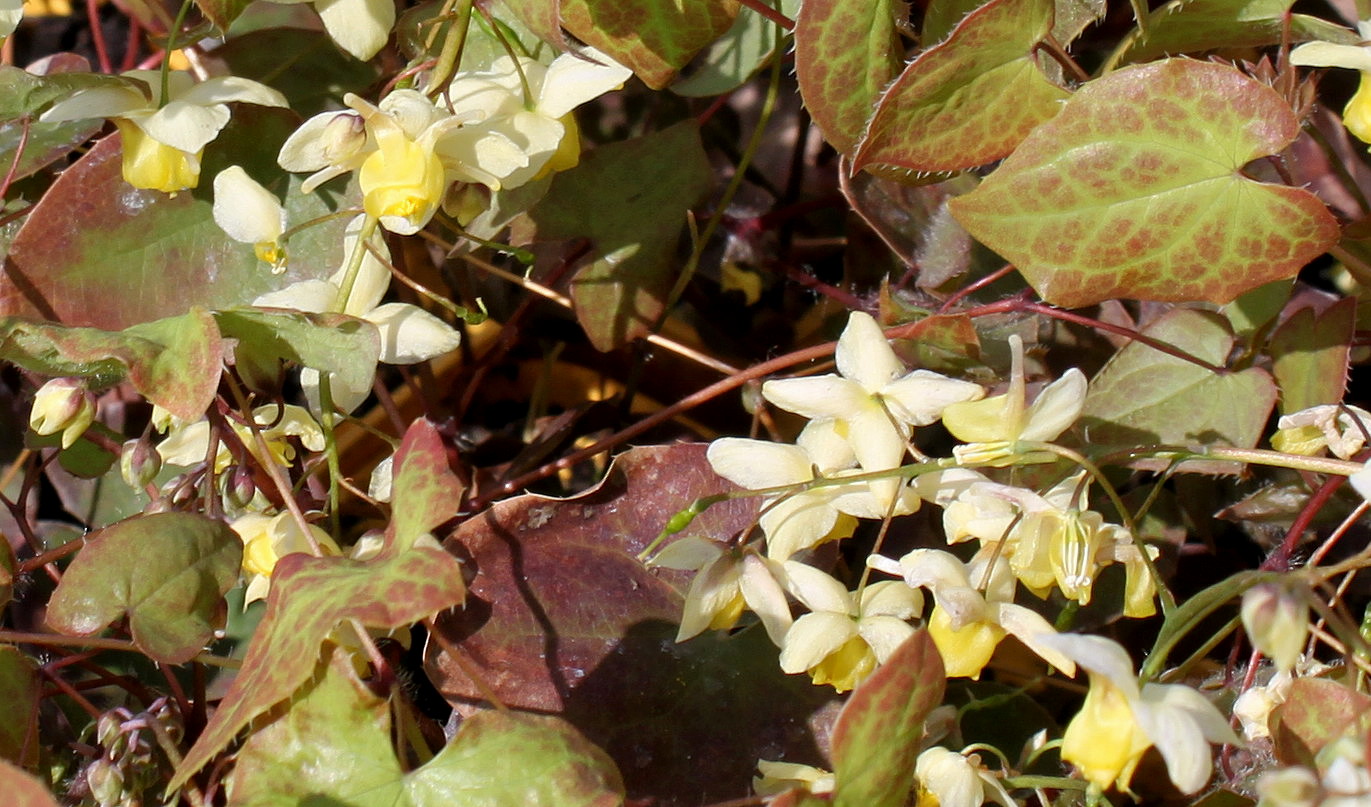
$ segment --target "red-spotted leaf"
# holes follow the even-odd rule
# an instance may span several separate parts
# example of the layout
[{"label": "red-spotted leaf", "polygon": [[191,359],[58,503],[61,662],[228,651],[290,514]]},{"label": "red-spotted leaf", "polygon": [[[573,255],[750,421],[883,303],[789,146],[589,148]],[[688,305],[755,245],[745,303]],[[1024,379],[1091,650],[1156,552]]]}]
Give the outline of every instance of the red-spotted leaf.
[{"label": "red-spotted leaf", "polygon": [[1321,404],[1335,404],[1342,401],[1347,382],[1351,344],[1356,324],[1356,298],[1344,298],[1320,313],[1312,307],[1301,308],[1282,323],[1272,335],[1269,351],[1273,359],[1272,370],[1280,390],[1280,412],[1287,414]]},{"label": "red-spotted leaf", "polygon": [[393,464],[393,481],[392,520],[388,528],[390,539],[397,552],[404,552],[435,527],[454,516],[464,491],[463,487],[448,465],[446,450],[439,432],[428,419],[419,419],[409,427],[395,456]]},{"label": "red-spotted leaf", "polygon": [[663,89],[695,54],[728,31],[738,11],[738,0],[693,0],[683,3],[678,0],[561,0],[560,9],[562,24],[579,39],[599,49],[630,69],[652,89]]},{"label": "red-spotted leaf", "polygon": [[1351,736],[1361,739],[1371,727],[1371,697],[1336,681],[1312,678],[1298,678],[1293,681],[1284,701],[1273,710],[1268,721],[1277,760],[1286,765],[1316,766],[1316,757],[1323,748],[1340,737]]},{"label": "red-spotted leaf", "polygon": [[38,670],[33,660],[15,646],[0,646],[0,703],[5,704],[6,720],[0,723],[0,758],[27,767],[34,767],[39,761],[38,713],[41,691]]},{"label": "red-spotted leaf", "polygon": [[317,558],[298,553],[281,558],[274,570],[266,612],[247,650],[242,669],[210,721],[175,773],[170,789],[177,788],[225,747],[250,721],[290,697],[313,673],[325,638],[345,620],[353,619],[370,628],[391,629],[405,627],[461,602],[464,592],[461,567],[455,558],[435,545],[419,545],[398,555],[390,543],[377,558],[365,562],[337,557]]},{"label": "red-spotted leaf", "polygon": [[92,387],[102,387],[127,379],[140,393],[178,417],[194,420],[202,415],[217,393],[223,357],[222,341],[213,317],[204,311],[194,310],[184,315],[133,326],[119,333],[87,328],[75,328],[12,317],[0,318],[0,358],[36,373],[51,376],[73,376],[87,378]]},{"label": "red-spotted leaf", "polygon": [[828,141],[840,152],[850,152],[862,135],[879,95],[899,71],[903,58],[897,27],[907,13],[907,4],[898,0],[805,0],[800,9],[795,28],[795,70],[801,96],[815,123]]},{"label": "red-spotted leaf", "polygon": [[58,807],[58,802],[49,790],[39,779],[4,760],[0,760],[0,792],[5,793],[6,803],[14,807]]},{"label": "red-spotted leaf", "polygon": [[832,753],[835,781],[834,804],[838,807],[899,807],[907,803],[914,780],[915,761],[919,752],[924,722],[931,711],[942,702],[945,680],[942,660],[927,631],[921,629],[907,639],[883,665],[857,688],[843,709],[833,732]]},{"label": "red-spotted leaf", "polygon": [[1010,154],[1033,128],[1056,115],[1068,93],[1051,82],[1038,67],[1033,50],[1052,28],[1053,0],[993,0],[965,18],[945,41],[921,53],[880,97],[874,115],[854,155],[853,169],[874,166],[924,173],[954,171],[988,163]]},{"label": "red-spotted leaf", "polygon": [[1036,129],[976,191],[950,202],[951,210],[972,235],[1015,264],[1042,298],[1062,306],[1084,306],[1114,297],[1227,302],[1248,289],[1297,273],[1304,264],[1334,244],[1340,232],[1336,221],[1317,197],[1302,189],[1261,183],[1241,175],[1247,162],[1280,151],[1299,134],[1299,122],[1277,92],[1225,65],[1174,59],[1120,70],[1083,86],[1053,119]]},{"label": "red-spotted leaf", "polygon": [[1168,55],[1202,52],[1217,49],[1256,48],[1278,44],[1283,41],[1298,42],[1311,38],[1353,45],[1359,40],[1356,34],[1330,22],[1303,14],[1288,14],[1293,0],[1173,0],[1150,13],[1142,29],[1135,29],[1127,46],[1120,54],[1120,60],[1126,62],[1142,62]]},{"label": "red-spotted leaf", "polygon": [[504,0],[504,5],[536,36],[560,49],[564,48],[565,38],[561,28],[560,15],[561,0]]},{"label": "red-spotted leaf", "polygon": [[245,742],[228,781],[231,803],[240,807],[303,807],[324,802],[352,807],[493,807],[516,804],[537,807],[614,807],[622,803],[623,787],[613,762],[572,727],[555,717],[492,711],[479,713],[464,720],[456,735],[432,760],[406,774],[392,748],[389,704],[356,679],[349,653],[336,651],[314,680],[281,709],[281,714]]},{"label": "red-spotted leaf", "polygon": [[68,635],[87,636],[99,632],[116,619],[127,614],[132,639],[146,654],[163,663],[180,664],[197,655],[226,617],[224,595],[238,580],[243,542],[222,522],[194,514],[172,512],[135,516],[93,533],[66,571],[49,604],[46,620],[51,628]]},{"label": "red-spotted leaf", "polygon": [[233,120],[205,150],[199,188],[173,195],[130,187],[121,176],[121,138],[116,134],[103,139],[58,178],[28,214],[12,244],[0,278],[0,315],[21,315],[110,330],[184,313],[195,306],[218,310],[248,303],[259,295],[298,280],[326,278],[341,264],[344,215],[302,230],[289,239],[287,272],[276,276],[255,256],[253,246],[228,239],[212,219],[212,179],[230,164],[240,165],[271,191],[284,197],[290,224],[302,224],[357,204],[337,182],[306,196],[298,191],[302,178],[285,174],[275,163],[280,145],[298,124],[298,117],[288,110],[236,104]]},{"label": "red-spotted leaf", "polygon": [[690,208],[702,200],[712,184],[712,173],[694,122],[685,122],[641,138],[601,146],[585,155],[577,167],[556,175],[545,197],[529,214],[540,240],[590,238],[591,249],[572,281],[571,293],[579,320],[595,347],[605,352],[645,334],[659,316],[680,266],[675,251]]},{"label": "red-spotted leaf", "polygon": [[[812,686],[805,676],[784,676],[777,665],[777,651],[758,626],[728,637],[710,633],[680,644],[673,642],[690,574],[666,569],[647,570],[636,558],[673,516],[697,498],[733,489],[708,466],[704,444],[639,447],[619,456],[602,486],[573,499],[557,500],[528,495],[504,501],[460,526],[447,543],[476,571],[467,606],[439,617],[425,664],[430,678],[450,702],[467,703],[485,698],[466,670],[480,676],[501,700],[512,707],[559,713],[619,762],[631,798],[653,798],[662,805],[697,805],[747,795],[757,758],[781,758],[819,764],[805,720],[831,693]],[[756,521],[756,499],[738,499],[709,507],[691,523],[688,533],[725,541]]]}]

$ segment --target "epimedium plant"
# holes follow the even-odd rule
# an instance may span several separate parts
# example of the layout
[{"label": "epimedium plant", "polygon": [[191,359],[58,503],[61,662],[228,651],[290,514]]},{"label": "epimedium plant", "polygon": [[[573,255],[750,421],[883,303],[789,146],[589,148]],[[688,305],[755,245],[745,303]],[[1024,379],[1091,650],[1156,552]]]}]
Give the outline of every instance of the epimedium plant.
[{"label": "epimedium plant", "polygon": [[1368,3],[1297,15],[1288,1],[1208,0],[1114,7],[1103,0],[698,0],[466,0],[264,3],[89,3],[89,53],[39,52],[37,19],[71,14],[56,3],[0,3],[1,353],[7,397],[0,584],[0,690],[13,718],[0,732],[0,781],[21,805],[850,804],[1359,804],[1371,797],[1366,747],[1367,602],[1357,577],[1371,559],[1356,541],[1371,492],[1359,304],[1370,278],[1366,92],[1310,68],[1368,70]]}]

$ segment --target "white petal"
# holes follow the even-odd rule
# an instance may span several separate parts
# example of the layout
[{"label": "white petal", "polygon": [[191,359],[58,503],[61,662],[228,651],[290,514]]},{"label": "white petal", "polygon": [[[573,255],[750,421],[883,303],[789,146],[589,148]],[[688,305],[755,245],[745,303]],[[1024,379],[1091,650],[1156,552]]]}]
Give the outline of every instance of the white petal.
[{"label": "white petal", "polygon": [[712,442],[707,450],[707,458],[716,473],[743,488],[754,490],[807,482],[813,479],[808,454],[798,446],[741,438],[721,438]]},{"label": "white petal", "polygon": [[809,421],[796,439],[796,444],[804,449],[809,455],[811,462],[824,474],[853,467],[857,462],[850,443],[846,437],[846,429],[841,426],[841,422],[831,419]]},{"label": "white petal", "polygon": [[180,466],[192,466],[204,461],[209,447],[210,430],[208,421],[202,420],[188,424],[171,432],[166,439],[157,445],[157,450],[164,462]]},{"label": "white petal", "polygon": [[923,608],[923,596],[919,591],[900,581],[883,581],[867,585],[862,592],[859,608],[862,617],[886,616],[904,620],[911,619],[921,615]]},{"label": "white petal", "polygon": [[1188,686],[1178,685],[1146,684],[1141,693],[1142,700],[1158,707],[1185,713],[1208,742],[1236,745],[1240,742],[1227,721],[1214,704],[1197,691]]},{"label": "white petal", "polygon": [[965,566],[957,557],[945,551],[932,549],[915,549],[903,556],[899,562],[900,571],[908,587],[927,588],[936,592],[943,588],[956,587],[970,589],[974,588],[967,574]]},{"label": "white petal", "polygon": [[827,418],[850,419],[865,409],[875,406],[873,399],[857,382],[832,374],[818,376],[767,381],[763,384],[762,391],[764,397],[777,406],[809,418]]},{"label": "white petal", "polygon": [[845,615],[854,615],[855,608],[850,595],[845,586],[828,574],[816,568],[794,561],[785,561],[783,565],[786,577],[786,589],[813,612],[832,612]]},{"label": "white petal", "polygon": [[723,554],[724,548],[716,542],[699,536],[685,536],[671,543],[651,558],[647,565],[678,570],[698,570]]},{"label": "white petal", "polygon": [[1371,500],[1371,462],[1368,462],[1362,469],[1349,475],[1348,480],[1352,487],[1366,500]]},{"label": "white petal", "polygon": [[1371,70],[1371,50],[1363,46],[1338,44],[1318,41],[1303,44],[1290,51],[1290,63],[1297,66],[1340,67],[1364,71]]},{"label": "white petal", "polygon": [[249,244],[275,241],[285,230],[286,214],[278,199],[248,175],[241,166],[234,165],[221,171],[214,179],[213,217],[218,226],[234,240]]},{"label": "white petal", "polygon": [[308,280],[294,283],[278,291],[265,293],[253,300],[252,305],[257,307],[291,309],[307,313],[320,313],[330,310],[337,298],[338,288],[331,283],[320,280]]},{"label": "white petal", "polygon": [[785,638],[779,661],[783,671],[792,674],[802,672],[818,664],[837,650],[858,632],[853,619],[840,614],[822,611],[803,615],[792,625]]},{"label": "white petal", "polygon": [[935,745],[919,754],[916,763],[915,774],[920,785],[935,797],[940,807],[979,807],[983,802],[983,791],[979,777],[970,762],[960,754]]},{"label": "white petal", "polygon": [[381,337],[380,361],[390,364],[412,364],[431,359],[456,349],[460,343],[460,333],[437,317],[416,306],[404,303],[389,303],[376,308],[364,317],[376,325]]},{"label": "white petal", "polygon": [[43,122],[57,122],[95,118],[118,117],[135,110],[151,108],[151,101],[137,90],[130,87],[107,86],[82,90],[56,103],[41,115],[39,120]]},{"label": "white petal", "polygon": [[869,394],[877,393],[893,380],[904,374],[907,368],[898,359],[880,327],[872,316],[860,311],[855,311],[850,314],[848,323],[838,342],[835,355],[838,371],[843,377],[853,380]]},{"label": "white petal", "polygon": [[937,421],[946,407],[955,403],[978,400],[985,396],[985,391],[979,384],[948,378],[934,372],[920,369],[888,384],[881,391],[881,396],[893,416],[912,426],[925,426]]},{"label": "white petal", "polygon": [[1054,648],[1039,641],[1040,637],[1056,635],[1055,629],[1045,618],[1030,609],[1010,603],[998,603],[990,606],[992,613],[992,619],[1041,658],[1073,678],[1076,672],[1076,665],[1071,659]]},{"label": "white petal", "polygon": [[0,39],[9,36],[17,27],[23,16],[23,0],[2,0],[0,4]]},{"label": "white petal", "polygon": [[773,643],[781,647],[792,624],[792,617],[785,593],[776,578],[780,571],[775,564],[750,553],[743,558],[740,590],[747,605],[759,618]]},{"label": "white petal", "polygon": [[1091,673],[1105,677],[1133,703],[1140,697],[1131,659],[1119,644],[1103,637],[1077,634],[1057,634],[1038,637],[1036,641],[1040,644],[1060,652]]},{"label": "white petal", "polygon": [[370,60],[385,44],[395,21],[395,8],[393,0],[316,0],[314,6],[331,38],[345,51],[362,61]]},{"label": "white petal", "polygon": [[341,115],[351,114],[344,112],[325,112],[314,116],[307,120],[290,135],[282,146],[278,158],[278,163],[283,169],[293,172],[311,172],[320,170],[330,165],[330,161],[325,155],[325,131],[331,122]]},{"label": "white petal", "polygon": [[[329,373],[330,394],[335,410],[350,414],[363,404],[371,392],[370,378],[356,386],[350,386],[343,377]],[[313,411],[321,411],[320,372],[312,368],[301,368],[300,382],[307,401]]]},{"label": "white petal", "polygon": [[759,525],[767,538],[767,553],[770,558],[779,561],[784,561],[797,552],[810,548],[818,544],[833,531],[840,515],[830,502],[830,497],[826,489],[807,492],[796,493],[768,503],[759,520]]},{"label": "white petal", "polygon": [[618,88],[633,75],[632,71],[595,49],[589,48],[583,54],[586,58],[570,53],[559,55],[549,66],[537,92],[536,108],[539,112],[552,118],[559,118],[578,106],[605,93]]},{"label": "white petal", "polygon": [[1025,426],[1018,439],[1029,441],[1052,441],[1079,419],[1087,391],[1087,380],[1080,370],[1071,367],[1061,378],[1044,388],[1025,414]]},{"label": "white petal", "polygon": [[898,617],[877,615],[863,618],[857,624],[858,633],[871,648],[879,663],[884,663],[915,631],[913,626]]},{"label": "white petal", "polygon": [[153,139],[182,151],[193,154],[199,151],[209,142],[214,139],[230,119],[230,112],[226,106],[219,104],[206,107],[180,100],[173,100],[151,115],[138,122],[142,129]]},{"label": "white petal", "polygon": [[739,592],[739,583],[741,568],[734,558],[721,556],[701,569],[693,579],[687,592],[677,638],[678,642],[695,636],[707,629],[711,621],[732,602]]},{"label": "white petal", "polygon": [[1163,755],[1171,781],[1185,794],[1197,792],[1209,779],[1212,772],[1211,750],[1200,730],[1185,713],[1165,708],[1159,708],[1147,703],[1134,703],[1133,709],[1138,725]]},{"label": "white petal", "polygon": [[279,91],[253,80],[234,76],[225,76],[207,80],[174,97],[178,100],[202,106],[234,102],[240,102],[284,108],[289,106],[287,99]]},{"label": "white petal", "polygon": [[[848,428],[853,449],[863,471],[872,472],[894,469],[900,465],[906,453],[907,433],[901,433],[882,409],[874,404],[848,421]],[[895,500],[902,483],[902,479],[891,477],[867,482],[878,505],[881,509],[889,508]]]}]

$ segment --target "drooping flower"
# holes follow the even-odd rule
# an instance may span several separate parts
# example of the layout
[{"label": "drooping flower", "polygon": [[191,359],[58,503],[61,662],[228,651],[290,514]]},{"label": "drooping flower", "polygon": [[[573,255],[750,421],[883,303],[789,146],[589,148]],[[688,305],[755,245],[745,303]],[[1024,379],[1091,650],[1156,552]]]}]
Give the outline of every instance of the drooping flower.
[{"label": "drooping flower", "polygon": [[[1340,44],[1322,41],[1303,43],[1290,51],[1290,63],[1297,66],[1334,67],[1353,69],[1360,72],[1360,82],[1357,90],[1344,108],[1342,121],[1349,132],[1364,142],[1371,142],[1371,49],[1364,45]],[[1371,21],[1364,20],[1357,23],[1357,30],[1363,43],[1371,39]]]},{"label": "drooping flower", "polygon": [[312,3],[330,37],[339,47],[359,60],[366,61],[372,58],[385,44],[395,23],[395,5],[393,0],[269,0],[275,3],[283,4]]},{"label": "drooping flower", "polygon": [[1088,383],[1079,369],[1071,368],[1060,378],[1042,390],[1032,404],[1028,404],[1022,339],[1016,334],[1009,338],[1012,357],[1010,384],[1005,394],[968,402],[951,404],[942,413],[943,424],[952,435],[967,444],[954,448],[954,455],[962,464],[1000,467],[1018,462],[1051,461],[1055,455],[1021,449],[1018,444],[1022,442],[1047,442],[1056,438],[1076,421],[1083,407]]},{"label": "drooping flower", "polygon": [[915,631],[908,621],[922,613],[923,600],[920,593],[900,582],[891,581],[868,584],[857,598],[833,577],[815,568],[793,561],[784,563],[790,593],[811,610],[794,621],[784,640],[780,660],[783,671],[790,674],[808,672],[816,685],[830,684],[838,692],[847,692],[867,677]]},{"label": "drooping flower", "polygon": [[1308,605],[1299,597],[1298,593],[1275,584],[1261,584],[1248,589],[1242,597],[1240,613],[1244,629],[1257,649],[1272,660],[1279,671],[1287,672],[1293,669],[1303,653],[1308,632]]},{"label": "drooping flower", "polygon": [[[242,570],[249,580],[243,605],[266,597],[270,588],[270,578],[279,559],[291,553],[310,553],[312,548],[293,515],[287,511],[273,516],[256,513],[248,513],[233,521],[230,526],[243,541]],[[309,524],[309,529],[315,543],[327,554],[340,555],[341,551],[330,535],[319,527]]]},{"label": "drooping flower", "polygon": [[1340,459],[1349,459],[1359,452],[1368,440],[1366,436],[1371,430],[1371,413],[1355,406],[1341,405],[1320,405],[1280,417],[1278,424],[1278,430],[1271,440],[1272,446],[1279,451],[1310,456],[1321,453],[1325,448]]},{"label": "drooping flower", "polygon": [[650,565],[697,572],[687,592],[676,642],[684,641],[708,630],[730,630],[736,625],[745,609],[756,613],[773,642],[780,645],[792,623],[790,611],[780,580],[785,576],[780,564],[747,550],[729,550],[712,541],[695,536],[687,536],[672,543],[652,558]]},{"label": "drooping flower", "polygon": [[[258,462],[272,462],[286,467],[294,461],[295,451],[289,438],[297,438],[308,451],[321,452],[325,446],[322,429],[310,414],[302,407],[291,405],[263,405],[253,410],[254,421],[261,427],[262,438],[266,441],[270,457],[260,456],[258,447],[249,427],[236,421],[230,421],[234,432]],[[209,453],[210,426],[208,421],[203,419],[195,422],[171,425],[169,436],[156,447],[164,462],[180,466],[192,466],[204,461]],[[221,441],[217,448],[214,463],[216,473],[222,473],[233,461],[233,454]]]},{"label": "drooping flower", "polygon": [[919,807],[978,807],[989,800],[1006,807],[1015,807],[1016,803],[1009,794],[1000,779],[984,767],[977,754],[965,755],[940,746],[933,746],[921,752],[916,761],[915,774],[917,785],[917,794],[915,804]]},{"label": "drooping flower", "polygon": [[[853,312],[838,342],[835,356],[838,374],[768,381],[763,386],[763,395],[776,406],[816,420],[834,420],[839,431],[848,440],[861,468],[868,473],[898,468],[904,458],[912,427],[935,423],[949,405],[979,399],[985,392],[978,384],[951,379],[927,370],[908,371],[893,351],[875,319],[863,312]],[[872,490],[880,503],[888,506],[897,496],[900,480],[894,478],[871,481]]]},{"label": "drooping flower", "polygon": [[56,378],[48,381],[36,392],[30,414],[30,427],[37,435],[44,436],[61,433],[61,446],[64,450],[70,448],[85,432],[94,420],[96,413],[96,407],[94,398],[81,380],[76,378]]},{"label": "drooping flower", "polygon": [[230,119],[229,102],[244,102],[267,106],[288,107],[287,99],[277,91],[252,80],[230,76],[209,79],[197,84],[187,71],[169,71],[166,98],[162,97],[162,75],[159,71],[135,70],[122,75],[129,80],[124,86],[103,86],[80,90],[50,107],[39,120],[50,122],[109,117],[123,136],[123,178],[134,187],[171,193],[196,187],[199,179],[201,156],[206,145],[217,136]]},{"label": "drooping flower", "polygon": [[766,760],[759,760],[757,768],[760,775],[753,778],[753,790],[756,795],[765,798],[775,796],[793,790],[802,789],[813,795],[825,795],[833,792],[835,785],[835,777],[833,773],[808,765]]},{"label": "drooping flower", "polygon": [[280,241],[287,224],[286,211],[277,198],[249,176],[241,166],[234,165],[221,171],[214,179],[214,198],[212,213],[216,224],[231,238],[242,243],[251,244],[258,259],[271,266],[276,273],[284,271],[286,258],[284,246]]},{"label": "drooping flower", "polygon": [[1063,760],[1075,765],[1087,782],[1102,792],[1112,786],[1127,791],[1134,772],[1147,749],[1155,746],[1164,758],[1170,779],[1183,793],[1194,793],[1204,786],[1213,772],[1209,743],[1236,744],[1240,742],[1218,710],[1196,690],[1183,685],[1146,684],[1139,688],[1130,657],[1120,645],[1104,637],[1073,634],[1059,634],[1038,639],[1071,658],[1089,673],[1090,688],[1081,709],[1064,732],[1061,750]]}]

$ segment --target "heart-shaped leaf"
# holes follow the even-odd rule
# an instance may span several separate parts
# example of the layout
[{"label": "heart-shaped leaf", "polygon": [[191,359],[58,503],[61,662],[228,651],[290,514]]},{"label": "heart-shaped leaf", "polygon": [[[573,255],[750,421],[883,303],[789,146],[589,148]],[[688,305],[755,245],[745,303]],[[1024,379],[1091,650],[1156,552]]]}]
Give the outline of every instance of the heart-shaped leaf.
[{"label": "heart-shaped leaf", "polygon": [[1320,313],[1311,307],[1301,308],[1282,323],[1272,335],[1269,351],[1273,359],[1272,370],[1280,390],[1281,414],[1288,414],[1317,405],[1341,403],[1347,384],[1351,343],[1355,331],[1357,301],[1352,298],[1343,298]]},{"label": "heart-shaped leaf", "polygon": [[693,0],[683,3],[676,0],[560,0],[561,23],[580,39],[604,52],[631,70],[652,89],[662,89],[697,52],[727,32],[738,12],[737,0]]},{"label": "heart-shaped leaf", "polygon": [[393,485],[392,520],[388,528],[395,550],[401,552],[406,551],[435,527],[453,517],[465,490],[449,467],[445,447],[435,426],[426,419],[419,419],[409,427],[395,456],[393,464]]},{"label": "heart-shaped leaf", "polygon": [[880,98],[874,114],[853,158],[854,170],[869,166],[892,167],[919,173],[955,171],[988,163],[1008,155],[1034,127],[1056,115],[1068,93],[1048,80],[1036,63],[1034,48],[1052,30],[1053,0],[993,0],[963,19],[945,41],[918,55]]},{"label": "heart-shaped leaf", "polygon": [[1035,130],[976,191],[950,202],[951,210],[972,235],[1015,264],[1042,298],[1062,306],[1084,306],[1115,297],[1226,302],[1249,289],[1292,274],[1335,243],[1340,228],[1323,204],[1308,190],[1253,181],[1239,172],[1247,162],[1282,150],[1299,133],[1299,122],[1276,91],[1222,64],[1173,59],[1117,71],[1087,84],[1068,101],[1057,116]]},{"label": "heart-shaped leaf", "polygon": [[801,96],[815,123],[828,141],[840,152],[850,152],[860,138],[879,95],[899,71],[903,56],[896,27],[907,13],[906,4],[897,0],[805,0],[800,9],[795,28],[795,68]]},{"label": "heart-shaped leaf", "polygon": [[57,800],[38,778],[4,760],[0,760],[0,791],[5,792],[7,802],[15,807],[58,807]]}]

